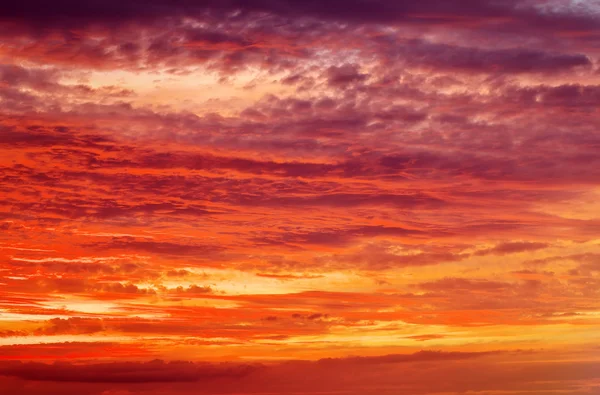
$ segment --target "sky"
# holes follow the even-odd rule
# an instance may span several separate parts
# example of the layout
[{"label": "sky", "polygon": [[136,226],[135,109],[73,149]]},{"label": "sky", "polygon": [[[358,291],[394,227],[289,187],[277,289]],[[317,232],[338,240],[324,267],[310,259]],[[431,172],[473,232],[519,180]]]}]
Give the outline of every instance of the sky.
[{"label": "sky", "polygon": [[157,395],[227,394],[232,395],[500,395],[600,395],[600,0],[481,0],[196,0],[19,0],[0,3],[0,392],[8,394]]}]

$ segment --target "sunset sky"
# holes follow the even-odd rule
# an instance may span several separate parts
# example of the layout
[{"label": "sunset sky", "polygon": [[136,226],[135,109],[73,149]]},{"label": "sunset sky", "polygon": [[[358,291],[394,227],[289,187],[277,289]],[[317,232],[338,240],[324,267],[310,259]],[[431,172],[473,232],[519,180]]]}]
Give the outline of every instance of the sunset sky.
[{"label": "sunset sky", "polygon": [[585,395],[600,394],[600,0],[142,0],[13,0],[0,4],[0,394],[153,395],[229,394],[300,395]]}]

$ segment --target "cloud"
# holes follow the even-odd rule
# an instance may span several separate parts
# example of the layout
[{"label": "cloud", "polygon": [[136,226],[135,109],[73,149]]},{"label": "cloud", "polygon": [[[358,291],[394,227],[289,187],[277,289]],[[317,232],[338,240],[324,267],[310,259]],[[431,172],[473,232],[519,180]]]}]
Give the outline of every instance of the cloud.
[{"label": "cloud", "polygon": [[[112,393],[116,391],[150,393],[161,392],[185,395],[195,393],[238,393],[241,386],[248,392],[268,391],[272,393],[299,392],[306,394],[342,391],[351,394],[393,393],[405,389],[415,394],[427,394],[433,392],[502,392],[520,394],[522,387],[535,394],[559,390],[579,395],[594,393],[594,381],[598,378],[596,361],[583,361],[569,362],[544,360],[524,363],[531,352],[491,353],[449,353],[424,351],[413,354],[358,358],[332,358],[319,361],[294,361],[264,365],[254,364],[223,364],[155,361],[149,362],[127,362],[78,365],[68,363],[46,364],[15,362],[1,365],[3,385],[8,378],[24,380],[30,390],[36,388],[35,382],[43,382],[46,388],[57,392],[66,388],[77,388],[84,393]],[[439,380],[428,380],[433,373]],[[464,372],[477,373],[468,376]],[[550,357],[542,353],[543,358]]]},{"label": "cloud", "polygon": [[257,365],[216,365],[187,362],[164,362],[160,360],[156,360],[147,363],[131,362],[122,362],[86,365],[77,365],[66,362],[51,364],[53,365],[32,362],[24,363],[19,362],[4,364],[0,368],[0,374],[32,381],[72,382],[101,383],[149,383],[172,382],[197,382],[205,380],[226,379],[238,379],[246,376],[261,368]]},{"label": "cloud", "polygon": [[331,66],[327,71],[328,84],[331,86],[343,87],[349,84],[358,83],[362,82],[368,78],[368,74],[360,73],[358,65],[347,64],[342,66]]},{"label": "cloud", "polygon": [[352,357],[337,359],[323,359],[318,361],[318,363],[333,363],[368,364],[391,364],[400,363],[449,361],[476,358],[495,354],[492,352],[476,352],[472,353],[464,352],[452,352],[430,351],[420,351],[413,354],[405,355],[393,354],[381,356],[369,357]]},{"label": "cloud", "polygon": [[212,286],[200,286],[193,284],[195,285],[191,285],[186,288],[180,286],[174,289],[175,293],[196,294],[205,294],[214,292],[214,290],[210,287]]},{"label": "cloud", "polygon": [[132,297],[136,295],[152,295],[156,293],[153,288],[141,288],[129,282],[124,283],[113,281],[100,282],[77,276],[66,276],[50,274],[46,276],[32,276],[32,279],[23,280],[15,285],[25,288],[32,293],[42,293],[93,294],[109,294],[113,296],[120,295],[124,297]]},{"label": "cloud", "polygon": [[510,284],[501,282],[485,280],[476,280],[456,278],[446,278],[438,281],[418,284],[418,287],[426,290],[435,291],[454,291],[458,290],[467,291],[490,291],[494,292],[508,288]]},{"label": "cloud", "polygon": [[[33,381],[104,383],[148,383],[181,382],[202,382],[225,379],[230,380],[241,380],[253,375],[260,375],[271,369],[277,371],[278,366],[268,367],[261,364],[210,363],[181,361],[165,362],[161,360],[155,360],[148,362],[119,362],[76,364],[65,362],[56,362],[52,364],[33,362],[23,362],[17,361],[0,363],[0,375]],[[370,365],[425,362],[439,362],[471,359],[495,354],[490,352],[474,353],[446,352],[434,351],[421,351],[413,354],[403,355],[390,355],[371,357],[328,358],[309,363],[316,367],[324,365]],[[289,362],[285,364],[297,364],[294,362]]]},{"label": "cloud", "polygon": [[0,330],[0,338],[10,337],[23,336],[27,336],[28,334],[28,332],[20,330]]},{"label": "cloud", "polygon": [[34,12],[39,4],[34,0],[28,0],[22,4],[2,6],[1,10],[5,18],[45,26],[65,25],[70,27],[83,25],[87,23],[103,23],[109,25],[135,20],[150,20],[187,15],[201,15],[206,11],[233,11],[270,13],[287,17],[314,17],[329,20],[361,23],[404,23],[409,22],[423,24],[432,23],[451,24],[472,21],[493,24],[497,18],[502,17],[513,23],[517,21],[532,24],[536,27],[547,27],[552,22],[560,28],[575,28],[577,22],[581,28],[590,27],[595,15],[568,12],[558,13],[544,13],[542,8],[536,8],[525,2],[516,0],[499,3],[488,1],[447,1],[429,0],[416,4],[390,4],[384,1],[344,3],[334,0],[319,2],[305,2],[293,0],[278,2],[246,1],[242,2],[235,0],[222,2],[210,1],[191,3],[182,1],[170,2],[155,0],[143,7],[134,5],[124,6],[113,1],[95,2],[84,8],[73,1],[60,1],[54,9],[48,13]]},{"label": "cloud", "polygon": [[[10,393],[48,392],[93,395],[122,390],[137,393],[336,393],[385,394],[562,392],[581,395],[594,391],[583,366],[593,358],[582,354],[597,331],[599,290],[597,209],[600,161],[598,64],[599,14],[590,2],[434,0],[416,2],[315,0],[146,1],[136,2],[58,0],[49,5],[35,0],[0,3],[0,195],[0,360],[71,361],[67,364],[14,364],[5,379]],[[203,355],[219,361],[269,360],[260,368],[245,375],[242,363],[225,364],[124,362],[141,358],[185,359]],[[491,349],[538,348],[541,343],[553,350],[550,365],[517,354],[485,353]],[[444,350],[417,352],[419,344]]]},{"label": "cloud", "polygon": [[46,335],[69,334],[74,334],[78,335],[83,334],[90,334],[100,332],[104,330],[101,319],[85,319],[78,317],[71,317],[66,319],[55,318],[48,321],[49,326],[41,328],[34,333],[37,335]]},{"label": "cloud", "polygon": [[367,270],[372,270],[383,271],[396,268],[418,267],[422,266],[439,265],[450,262],[458,262],[468,258],[469,254],[442,249],[421,251],[417,252],[410,251],[394,252],[387,243],[369,243],[352,253],[344,253],[324,255],[316,259],[316,262],[334,268],[359,268]]},{"label": "cloud", "polygon": [[323,276],[322,275],[300,274],[288,274],[266,273],[257,273],[256,275],[260,277],[263,277],[275,279],[283,281],[303,279],[309,279],[322,278]]},{"label": "cloud", "polygon": [[487,249],[475,252],[475,256],[496,255],[502,255],[525,252],[534,251],[550,247],[549,243],[535,242],[518,242],[508,242],[499,244],[492,248]]},{"label": "cloud", "polygon": [[[21,360],[26,361],[37,360],[56,361],[73,360],[77,359],[86,360],[104,358],[108,355],[114,358],[148,358],[153,356],[154,354],[139,344],[121,344],[109,341],[93,341],[89,339],[85,342],[68,342],[52,343],[0,345],[0,350],[2,357],[0,359],[3,370],[0,375],[9,376],[10,368],[16,366],[20,369],[27,364],[19,362]],[[52,366],[50,365],[40,364],[43,366]],[[37,366],[35,363],[31,366]]]},{"label": "cloud", "polygon": [[86,246],[104,250],[113,250],[136,251],[150,253],[178,256],[188,256],[199,255],[204,256],[208,254],[213,254],[223,250],[223,247],[216,245],[185,244],[181,243],[165,241],[153,241],[141,240],[129,237],[115,237],[109,242],[101,242]]},{"label": "cloud", "polygon": [[422,236],[421,230],[398,227],[391,227],[375,225],[371,226],[363,226],[353,227],[338,229],[326,229],[319,231],[277,234],[254,239],[258,244],[271,245],[286,245],[291,246],[295,244],[304,245],[318,245],[343,246],[358,238],[374,238],[379,236],[411,238]]},{"label": "cloud", "polygon": [[563,54],[518,48],[502,49],[486,49],[471,47],[464,47],[441,44],[429,43],[418,40],[414,40],[407,43],[405,48],[400,49],[402,58],[406,58],[407,63],[434,67],[435,70],[453,70],[470,72],[497,73],[518,73],[565,71],[578,67],[592,67],[592,61],[584,54]]},{"label": "cloud", "polygon": [[10,64],[0,64],[0,84],[9,86],[27,87],[42,90],[56,89],[58,86],[57,80],[60,75],[58,71],[59,70],[43,68],[26,68],[21,66]]},{"label": "cloud", "polygon": [[597,105],[600,103],[600,86],[596,85],[568,84],[562,84],[564,85],[550,86],[524,87],[508,89],[506,95],[507,98],[513,98],[520,101],[524,104],[527,103],[538,106],[557,107],[563,107],[571,110],[578,109],[588,109]]}]

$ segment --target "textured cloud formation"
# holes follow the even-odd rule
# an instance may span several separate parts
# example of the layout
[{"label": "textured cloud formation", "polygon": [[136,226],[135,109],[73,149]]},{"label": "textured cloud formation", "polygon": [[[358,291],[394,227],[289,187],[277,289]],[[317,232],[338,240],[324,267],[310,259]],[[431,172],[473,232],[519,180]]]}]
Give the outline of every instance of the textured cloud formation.
[{"label": "textured cloud formation", "polygon": [[95,395],[222,393],[475,394],[596,394],[600,383],[597,375],[600,286],[600,72],[600,10],[595,1],[462,1],[152,0],[143,2],[23,0],[0,5],[0,388],[23,394],[76,393]]},{"label": "textured cloud formation", "polygon": [[[436,392],[463,392],[468,388],[484,393],[522,393],[519,389],[526,388],[530,391],[568,391],[575,394],[594,394],[598,387],[585,382],[597,380],[597,362],[582,362],[575,366],[562,363],[545,363],[531,360],[527,353],[514,353],[511,357],[515,363],[501,363],[493,354],[422,352],[410,355],[393,355],[382,357],[370,357],[320,360],[315,362],[291,361],[266,365],[258,364],[215,364],[184,362],[174,362],[166,363],[162,361],[94,364],[79,366],[68,363],[51,364],[11,362],[0,365],[5,384],[21,389],[26,382],[31,393],[36,394],[68,388],[77,388],[82,394],[112,394],[116,385],[122,393],[170,393],[179,394],[202,393],[239,393],[240,387],[247,393],[259,393],[266,390],[273,393],[282,393],[287,390],[315,394],[337,389],[350,394],[393,393],[394,388],[403,388],[417,394]],[[432,373],[441,379],[431,383],[426,383]],[[478,374],[468,378],[459,371]]]},{"label": "textured cloud formation", "polygon": [[193,382],[218,378],[236,378],[244,377],[260,367],[249,365],[239,365],[225,366],[197,364],[188,362],[175,362],[165,363],[159,360],[146,363],[139,363],[133,362],[84,365],[73,365],[69,363],[56,363],[52,365],[31,362],[27,363],[5,363],[1,370],[2,376],[15,377],[27,380],[38,381],[99,383],[137,383],[160,382]]}]

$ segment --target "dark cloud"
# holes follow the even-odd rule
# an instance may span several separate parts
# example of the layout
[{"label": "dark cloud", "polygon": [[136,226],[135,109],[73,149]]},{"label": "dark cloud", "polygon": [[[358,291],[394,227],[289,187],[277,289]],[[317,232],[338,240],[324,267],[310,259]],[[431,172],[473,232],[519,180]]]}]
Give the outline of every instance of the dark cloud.
[{"label": "dark cloud", "polygon": [[60,74],[58,70],[53,69],[33,68],[26,68],[21,66],[10,64],[0,64],[0,85],[16,87],[26,87],[41,90],[56,89],[58,86],[57,80]]},{"label": "dark cloud", "polygon": [[398,237],[414,238],[423,237],[424,233],[421,230],[390,226],[367,225],[365,226],[352,227],[337,229],[324,229],[319,231],[301,232],[288,232],[283,234],[265,235],[264,237],[256,238],[253,240],[260,245],[317,245],[342,246],[346,245],[353,240],[361,238],[366,239],[382,236],[393,238]]},{"label": "dark cloud", "polygon": [[23,336],[27,336],[28,334],[28,332],[19,330],[0,330],[0,338],[12,337]]},{"label": "dark cloud", "polygon": [[130,237],[115,237],[109,242],[100,242],[96,244],[86,245],[86,247],[103,250],[112,250],[137,251],[176,256],[191,256],[195,255],[204,256],[217,253],[224,250],[223,246],[212,244],[188,244],[165,241],[157,241],[141,240]]},{"label": "dark cloud", "polygon": [[92,1],[84,6],[73,0],[57,0],[54,7],[48,9],[36,0],[28,0],[23,2],[4,5],[0,10],[6,19],[26,21],[44,26],[48,25],[98,23],[113,24],[129,20],[150,20],[178,16],[190,16],[199,15],[208,10],[227,12],[238,10],[245,12],[264,12],[287,17],[311,17],[350,22],[403,23],[401,22],[459,24],[464,21],[478,20],[492,24],[500,17],[543,27],[553,22],[564,28],[575,28],[577,22],[582,27],[590,27],[593,17],[587,15],[546,13],[529,6],[524,1],[512,0],[501,2],[468,0],[464,1],[450,1],[428,0],[417,3],[390,3],[382,0],[342,2],[338,0],[313,1],[290,0],[270,2],[259,0],[246,1],[232,0],[223,1],[205,0],[196,2],[153,0],[140,4],[124,4],[113,1]]},{"label": "dark cloud", "polygon": [[332,66],[327,70],[327,74],[328,84],[335,87],[343,87],[355,83],[359,83],[366,80],[368,78],[368,74],[360,73],[358,65],[349,64],[338,66]]},{"label": "dark cloud", "polygon": [[180,286],[170,291],[174,291],[175,293],[192,294],[207,294],[212,293],[215,291],[210,287],[212,286],[200,286],[193,284],[195,285],[191,285],[186,288]]},{"label": "dark cloud", "polygon": [[598,106],[600,102],[600,86],[596,85],[566,84],[568,85],[527,87],[512,88],[507,90],[506,95],[508,99],[516,100],[524,104],[535,106],[562,107],[570,110],[581,109],[589,109]]},{"label": "dark cloud", "polygon": [[416,40],[407,43],[405,47],[400,49],[401,59],[405,57],[407,63],[430,66],[439,70],[461,70],[469,72],[494,73],[508,73],[547,72],[567,70],[580,66],[592,67],[592,61],[584,54],[568,54],[554,53],[520,48],[504,49],[496,49],[465,47],[461,47],[444,44],[437,44]]},{"label": "dark cloud", "polygon": [[[53,364],[48,364],[32,362],[4,362],[0,364],[0,375],[34,381],[105,383],[124,383],[203,382],[222,379],[233,380],[240,380],[252,375],[264,373],[268,367],[258,364],[238,364],[230,363],[216,364],[178,361],[172,362],[165,362],[161,360],[156,360],[149,362],[121,362],[86,364],[74,364],[67,362],[57,362]],[[423,362],[439,362],[471,359],[495,354],[491,352],[467,353],[432,351],[421,351],[413,354],[403,355],[399,354],[371,357],[326,358],[310,363],[316,366],[327,365],[370,365]],[[278,369],[276,366],[269,369]]]},{"label": "dark cloud", "polygon": [[[528,362],[531,352],[483,353],[440,353],[425,351],[410,355],[394,355],[361,359],[356,358],[323,360],[318,362],[296,361],[265,366],[251,365],[218,365],[183,362],[167,363],[160,361],[145,363],[93,364],[79,367],[69,364],[48,365],[15,363],[2,365],[4,387],[38,395],[76,389],[81,394],[126,395],[138,392],[181,394],[214,393],[236,394],[242,388],[249,393],[292,393],[315,394],[342,392],[353,395],[364,394],[391,394],[406,390],[413,394],[482,392],[487,393],[542,394],[559,390],[576,395],[595,394],[598,363],[592,360],[544,361]],[[152,374],[156,375],[144,386],[141,380]],[[44,381],[42,390],[33,380]],[[96,379],[90,378],[94,368],[97,373]],[[11,379],[30,379],[25,382],[15,382]],[[115,372],[118,368],[122,369],[120,375]],[[469,371],[474,375],[464,375]],[[137,380],[134,374],[137,368]],[[168,372],[172,377],[165,377]],[[438,379],[431,380],[432,375]]]},{"label": "dark cloud", "polygon": [[508,242],[499,244],[492,248],[479,251],[475,252],[475,256],[496,255],[503,255],[523,252],[534,251],[550,247],[549,243],[535,242]]},{"label": "dark cloud", "polygon": [[47,293],[94,294],[109,294],[113,296],[118,295],[134,297],[136,295],[152,295],[157,292],[152,288],[141,288],[129,282],[124,283],[112,281],[101,282],[79,277],[67,277],[53,273],[45,275],[41,280],[38,275],[16,284],[22,286],[31,286],[28,292],[35,293]]},{"label": "dark cloud", "polygon": [[27,363],[16,362],[10,363],[3,363],[0,367],[0,375],[14,377],[32,381],[107,383],[148,383],[171,382],[197,382],[206,380],[225,379],[233,380],[242,378],[260,369],[260,365],[240,365],[228,364],[218,365],[187,362],[164,362],[159,359],[148,363],[130,362],[120,362],[100,364],[77,365],[66,362],[62,363],[47,364],[31,362]]},{"label": "dark cloud", "polygon": [[101,319],[94,319],[75,317],[65,319],[61,318],[57,318],[49,320],[48,325],[35,331],[35,335],[56,335],[71,334],[76,335],[97,333],[103,331],[104,327]]}]

